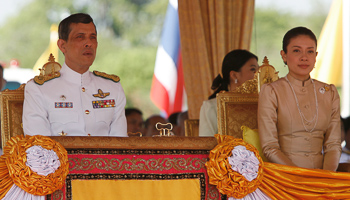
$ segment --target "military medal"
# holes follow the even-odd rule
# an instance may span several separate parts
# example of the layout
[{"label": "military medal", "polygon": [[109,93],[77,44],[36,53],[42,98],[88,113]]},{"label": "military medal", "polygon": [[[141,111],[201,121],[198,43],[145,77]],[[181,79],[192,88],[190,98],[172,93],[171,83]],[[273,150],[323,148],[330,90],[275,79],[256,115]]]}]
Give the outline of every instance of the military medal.
[{"label": "military medal", "polygon": [[325,92],[325,88],[323,87],[319,89],[319,92],[322,94],[326,93]]},{"label": "military medal", "polygon": [[326,85],[324,86],[325,90],[325,91],[329,91],[329,89],[330,89],[328,85]]},{"label": "military medal", "polygon": [[92,101],[92,104],[94,109],[99,108],[104,108],[115,107],[115,100],[113,99],[109,99],[111,100],[100,100]]},{"label": "military medal", "polygon": [[55,102],[55,108],[73,108],[73,102]]},{"label": "military medal", "polygon": [[325,92],[330,90],[330,87],[327,85],[325,85],[325,86],[319,89],[319,92],[322,94],[326,93]]},{"label": "military medal", "polygon": [[109,92],[105,93],[100,89],[98,89],[98,93],[97,94],[93,94],[94,97],[105,98],[105,97],[110,95],[110,93]]}]

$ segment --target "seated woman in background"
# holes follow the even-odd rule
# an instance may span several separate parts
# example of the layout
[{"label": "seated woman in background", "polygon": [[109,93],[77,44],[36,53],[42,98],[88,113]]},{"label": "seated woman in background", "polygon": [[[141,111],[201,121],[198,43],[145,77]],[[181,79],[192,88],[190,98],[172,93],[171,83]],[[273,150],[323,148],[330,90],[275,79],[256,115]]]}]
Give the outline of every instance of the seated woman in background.
[{"label": "seated woman in background", "polygon": [[310,73],[313,69],[316,61],[317,51],[317,41],[316,37],[312,31],[304,27],[297,27],[288,31],[283,38],[283,50],[281,50],[281,55],[284,63],[288,66],[289,72],[286,77],[280,79],[272,83],[263,85],[259,94],[258,115],[258,126],[261,145],[265,156],[270,162],[286,165],[315,169],[322,169],[335,171],[337,169],[341,150],[340,101],[336,86],[320,82],[311,78]]},{"label": "seated woman in background", "polygon": [[225,56],[222,65],[222,78],[220,74],[214,79],[211,88],[216,91],[209,97],[209,100],[204,101],[201,107],[200,113],[199,128],[199,136],[213,136],[218,133],[217,120],[217,107],[216,94],[223,90],[226,91],[234,91],[238,86],[242,85],[245,81],[253,79],[255,73],[258,69],[258,57],[250,52],[246,50],[237,49],[230,52]]}]

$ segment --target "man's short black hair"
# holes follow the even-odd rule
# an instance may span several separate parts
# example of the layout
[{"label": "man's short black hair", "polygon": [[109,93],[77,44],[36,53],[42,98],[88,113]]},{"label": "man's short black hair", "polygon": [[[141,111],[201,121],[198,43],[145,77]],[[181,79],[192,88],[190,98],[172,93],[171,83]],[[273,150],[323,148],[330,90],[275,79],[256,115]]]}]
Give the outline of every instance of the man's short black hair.
[{"label": "man's short black hair", "polygon": [[137,113],[141,115],[142,115],[142,113],[139,109],[135,108],[126,108],[125,111],[125,116],[127,116],[133,113]]},{"label": "man's short black hair", "polygon": [[97,33],[95,24],[94,23],[93,20],[90,15],[83,13],[75,13],[77,14],[73,14],[66,18],[61,21],[59,25],[58,31],[59,35],[59,39],[63,39],[63,40],[67,41],[70,33],[71,31],[70,25],[73,23],[78,24],[76,23],[81,23],[88,24],[92,22],[94,24],[95,28],[96,33]]}]

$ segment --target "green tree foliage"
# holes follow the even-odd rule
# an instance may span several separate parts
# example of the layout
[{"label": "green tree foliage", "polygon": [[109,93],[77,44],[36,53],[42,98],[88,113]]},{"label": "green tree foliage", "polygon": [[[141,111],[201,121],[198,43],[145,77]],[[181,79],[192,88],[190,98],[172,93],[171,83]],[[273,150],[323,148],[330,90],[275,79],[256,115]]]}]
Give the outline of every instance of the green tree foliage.
[{"label": "green tree foliage", "polygon": [[256,54],[259,58],[259,65],[261,65],[263,60],[266,55],[270,64],[278,71],[280,77],[284,76],[288,73],[288,69],[289,68],[285,67],[280,55],[280,51],[282,50],[282,43],[283,37],[286,32],[292,28],[299,26],[304,26],[312,30],[318,39],[321,32],[323,25],[329,11],[318,4],[314,6],[315,8],[314,12],[298,14],[294,14],[287,12],[282,12],[278,10],[274,9],[262,9],[256,8],[255,11],[253,31],[251,45],[251,51]]},{"label": "green tree foliage", "polygon": [[[90,14],[93,18],[97,27],[99,44],[96,59],[91,69],[102,71],[120,76],[121,80],[127,99],[127,107],[135,106],[144,111],[144,117],[160,111],[153,104],[149,97],[149,93],[151,86],[156,53],[168,2],[163,0],[53,0],[49,1],[33,0],[16,16],[8,20],[0,29],[1,33],[0,42],[3,46],[0,49],[1,60],[8,63],[10,59],[15,58],[19,60],[22,68],[32,68],[39,57],[47,47],[49,42],[51,24],[57,24],[64,18],[72,13],[84,12]],[[64,55],[60,53],[59,63],[64,63]]]},{"label": "green tree foliage", "polygon": [[[0,60],[8,62],[13,58],[18,59],[24,68],[32,68],[38,58],[47,47],[49,42],[51,24],[57,24],[64,18],[72,13],[83,12],[89,13],[93,18],[97,27],[99,44],[96,59],[91,69],[119,75],[127,98],[127,107],[135,106],[141,109],[146,117],[159,111],[153,104],[149,97],[157,48],[160,38],[168,1],[164,0],[52,0],[48,1],[32,0],[16,16],[8,19],[4,25],[0,27]],[[251,51],[259,55],[259,64],[261,64],[264,56],[268,57],[271,63],[281,74],[286,73],[286,68],[284,68],[279,53],[283,36],[286,31],[295,26],[306,26],[311,28],[318,37],[327,13],[318,11],[315,5],[315,12],[299,16],[295,16],[289,13],[282,13],[276,10],[256,9]],[[59,60],[60,64],[64,62],[64,57],[61,52]]]}]

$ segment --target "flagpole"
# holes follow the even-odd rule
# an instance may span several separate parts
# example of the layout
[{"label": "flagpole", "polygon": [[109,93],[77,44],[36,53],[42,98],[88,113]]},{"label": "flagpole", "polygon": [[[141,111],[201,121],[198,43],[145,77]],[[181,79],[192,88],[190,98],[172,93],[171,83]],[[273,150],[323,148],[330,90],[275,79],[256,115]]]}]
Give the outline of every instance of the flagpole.
[{"label": "flagpole", "polygon": [[343,42],[342,40],[343,46],[343,70],[342,77],[343,83],[342,82],[341,102],[341,115],[342,117],[346,117],[350,115],[350,62],[350,41],[349,37],[350,33],[350,1],[348,0],[342,0],[343,10],[343,38],[342,36]]}]

